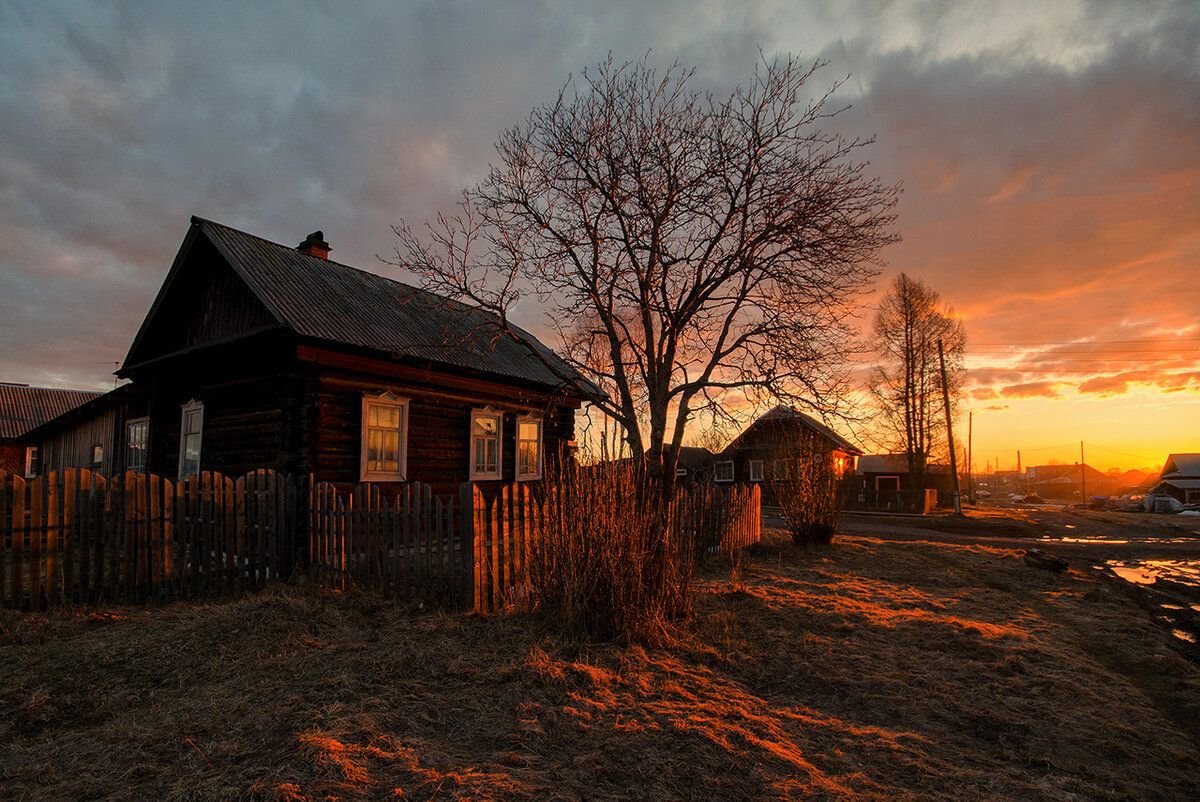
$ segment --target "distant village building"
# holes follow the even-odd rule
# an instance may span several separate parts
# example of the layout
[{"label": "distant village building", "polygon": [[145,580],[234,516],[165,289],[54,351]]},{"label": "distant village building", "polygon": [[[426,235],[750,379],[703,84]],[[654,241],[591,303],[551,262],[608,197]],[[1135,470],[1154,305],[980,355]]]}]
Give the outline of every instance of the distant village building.
[{"label": "distant village building", "polygon": [[1200,453],[1181,453],[1169,455],[1158,481],[1152,490],[1152,494],[1170,496],[1185,504],[1200,503]]},{"label": "distant village building", "polygon": [[1108,495],[1115,491],[1121,484],[1121,477],[1111,477],[1090,466],[1056,464],[1027,467],[1025,478],[1028,490],[1045,499],[1069,499],[1085,493],[1089,496]]},{"label": "distant village building", "polygon": [[[293,248],[200,218],[193,218],[185,239],[117,374],[131,383],[38,428],[48,468],[95,466],[107,473],[135,470],[179,478],[210,470],[235,475],[262,467],[348,486],[365,481],[384,484],[420,480],[447,494],[463,482],[523,481],[541,477],[546,464],[574,448],[574,413],[595,389],[551,350],[526,332],[503,333],[494,317],[478,309],[329,259],[330,247],[318,231]],[[103,450],[101,462],[92,459],[92,445]]]},{"label": "distant village building", "polygon": [[39,472],[41,460],[37,440],[31,433],[39,426],[54,418],[98,397],[100,393],[93,391],[38,387],[15,383],[0,382],[0,470],[31,477]]},{"label": "distant village building", "polygon": [[[848,498],[848,505],[877,509],[897,510],[908,509],[919,512],[928,512],[931,507],[939,504],[950,505],[953,495],[953,479],[948,465],[931,463],[926,465],[924,487],[916,487],[909,470],[907,455],[902,453],[866,455],[860,457],[855,475],[854,490]],[[922,491],[932,491],[931,497]]]}]

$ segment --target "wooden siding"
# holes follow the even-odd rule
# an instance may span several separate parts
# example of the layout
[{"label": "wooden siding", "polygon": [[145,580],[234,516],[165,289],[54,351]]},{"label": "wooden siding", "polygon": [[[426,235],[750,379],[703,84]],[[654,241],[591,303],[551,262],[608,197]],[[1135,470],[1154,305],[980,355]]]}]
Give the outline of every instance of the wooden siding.
[{"label": "wooden siding", "polygon": [[[86,468],[107,476],[124,469],[123,440],[124,417],[123,410],[111,407],[47,437],[40,444],[41,474],[66,468]],[[103,458],[99,467],[92,463],[92,448],[97,445],[103,447]]]},{"label": "wooden siding", "polygon": [[211,243],[202,237],[197,239],[180,270],[176,274],[150,326],[140,341],[136,352],[129,355],[127,364],[132,365],[203,344],[224,340],[274,324],[275,318],[258,300]]},{"label": "wooden siding", "polygon": [[22,443],[5,442],[0,444],[0,471],[6,471],[24,476],[26,446]]},{"label": "wooden siding", "polygon": [[470,417],[472,409],[489,406],[503,413],[502,448],[502,478],[496,482],[515,481],[516,447],[516,421],[519,415],[541,415],[546,462],[553,460],[574,436],[574,409],[564,406],[539,407],[511,402],[511,397],[481,395],[473,397],[461,393],[440,391],[434,387],[383,381],[379,379],[328,372],[317,376],[311,414],[313,435],[309,460],[317,481],[334,483],[343,489],[360,481],[361,407],[363,395],[387,391],[409,400],[407,480],[429,484],[437,495],[455,493],[458,485],[469,480]]}]

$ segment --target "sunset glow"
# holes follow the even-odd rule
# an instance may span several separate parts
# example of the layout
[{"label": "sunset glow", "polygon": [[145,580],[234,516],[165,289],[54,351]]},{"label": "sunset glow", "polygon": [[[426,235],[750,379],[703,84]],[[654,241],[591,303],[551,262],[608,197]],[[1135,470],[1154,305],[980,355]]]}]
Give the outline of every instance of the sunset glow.
[{"label": "sunset glow", "polygon": [[[388,22],[323,9],[270,21],[250,7],[214,42],[191,36],[201,12],[150,7],[133,19],[96,7],[29,15],[6,12],[0,33],[1,75],[22,77],[0,95],[5,123],[0,130],[0,317],[4,322],[0,380],[104,390],[172,257],[189,214],[209,215],[287,243],[318,227],[328,232],[338,260],[404,278],[374,258],[393,249],[391,223],[428,218],[486,173],[497,134],[554,95],[567,75],[613,51],[618,61],[653,51],[655,61],[697,64],[697,80],[723,92],[732,76],[748,76],[761,54],[794,53],[831,62],[813,92],[848,74],[835,98],[852,106],[828,125],[850,135],[876,138],[867,155],[883,180],[903,182],[897,229],[904,241],[887,249],[880,288],[899,270],[930,283],[966,322],[975,468],[1014,468],[1018,448],[1025,464],[1076,460],[1082,439],[1088,462],[1101,469],[1158,468],[1170,451],[1200,451],[1200,116],[1196,46],[1200,18],[1193,3],[1092,4],[1064,2],[956,3],[934,11],[917,3],[706,4],[703,14],[682,1],[610,14],[567,2],[539,12],[536,25],[500,9],[480,7],[452,23],[400,8]],[[539,304],[532,299],[517,307],[518,322],[544,333]]]}]

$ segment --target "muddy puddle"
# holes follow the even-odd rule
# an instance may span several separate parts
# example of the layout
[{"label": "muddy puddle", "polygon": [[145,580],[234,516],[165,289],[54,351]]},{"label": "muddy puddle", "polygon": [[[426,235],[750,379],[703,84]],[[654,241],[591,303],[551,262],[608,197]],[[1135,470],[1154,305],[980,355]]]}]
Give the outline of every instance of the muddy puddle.
[{"label": "muddy puddle", "polygon": [[1110,560],[1096,568],[1106,568],[1125,581],[1146,588],[1160,613],[1157,617],[1169,627],[1173,636],[1188,643],[1197,644],[1200,628],[1200,560],[1145,559],[1141,560]]}]

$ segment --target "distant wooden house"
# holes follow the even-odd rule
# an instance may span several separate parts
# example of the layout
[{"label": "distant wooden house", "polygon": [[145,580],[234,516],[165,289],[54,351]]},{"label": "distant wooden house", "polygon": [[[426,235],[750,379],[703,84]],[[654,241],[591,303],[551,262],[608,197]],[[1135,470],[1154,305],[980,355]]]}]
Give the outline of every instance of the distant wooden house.
[{"label": "distant wooden house", "polygon": [[829,461],[836,476],[841,478],[853,472],[856,458],[863,452],[845,438],[813,417],[785,405],[779,405],[756,419],[711,461],[711,479],[718,483],[749,482],[765,482],[763,497],[765,504],[775,504],[769,480],[772,476],[783,475],[798,461],[812,459],[814,453]]},{"label": "distant wooden house", "polygon": [[193,218],[185,239],[117,374],[131,384],[40,430],[48,447],[57,442],[62,463],[79,458],[64,442],[81,440],[80,429],[107,430],[113,457],[104,467],[109,471],[136,469],[173,477],[211,470],[233,475],[264,467],[348,486],[365,480],[390,485],[418,479],[447,494],[464,481],[498,482],[539,479],[548,463],[574,446],[574,413],[593,389],[572,368],[527,332],[503,333],[494,317],[478,309],[329,259],[330,247],[318,231],[293,248],[200,218]]},{"label": "distant wooden house", "polygon": [[1026,468],[1025,483],[1029,490],[1046,499],[1070,499],[1081,496],[1084,492],[1088,496],[1105,495],[1117,489],[1121,483],[1119,477],[1111,477],[1090,466],[1056,464],[1052,465],[1031,466]]},{"label": "distant wooden house", "polygon": [[676,464],[676,476],[680,479],[686,479],[693,482],[701,482],[711,480],[712,476],[712,464],[716,455],[706,447],[684,446],[679,449]]},{"label": "distant wooden house", "polygon": [[[99,392],[55,388],[35,387],[24,384],[0,382],[0,470],[31,476],[40,473],[41,461],[37,437],[32,434],[37,427],[99,396]],[[92,452],[89,457],[98,456]]]},{"label": "distant wooden house", "polygon": [[1153,487],[1152,494],[1171,496],[1186,504],[1200,503],[1200,453],[1180,453],[1169,455],[1158,481]]},{"label": "distant wooden house", "polygon": [[[848,495],[848,503],[852,506],[876,509],[927,511],[935,505],[950,506],[953,499],[953,478],[948,465],[930,463],[926,465],[923,487],[917,487],[909,468],[907,455],[902,453],[864,455],[859,459],[853,482],[853,492]],[[927,491],[932,491],[931,497]]]}]

